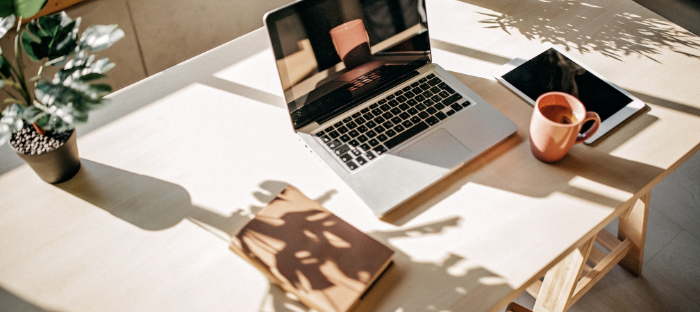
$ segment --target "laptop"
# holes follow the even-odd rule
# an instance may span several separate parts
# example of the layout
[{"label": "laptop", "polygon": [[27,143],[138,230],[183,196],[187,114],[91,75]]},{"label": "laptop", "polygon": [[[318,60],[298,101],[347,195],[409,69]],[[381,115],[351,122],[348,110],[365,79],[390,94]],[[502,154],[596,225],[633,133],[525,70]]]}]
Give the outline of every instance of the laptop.
[{"label": "laptop", "polygon": [[358,195],[377,216],[382,216],[435,183],[456,169],[492,148],[515,133],[518,126],[441,67],[432,62],[426,8],[423,0],[304,0],[295,2],[267,13],[264,17],[293,128],[303,142]]}]

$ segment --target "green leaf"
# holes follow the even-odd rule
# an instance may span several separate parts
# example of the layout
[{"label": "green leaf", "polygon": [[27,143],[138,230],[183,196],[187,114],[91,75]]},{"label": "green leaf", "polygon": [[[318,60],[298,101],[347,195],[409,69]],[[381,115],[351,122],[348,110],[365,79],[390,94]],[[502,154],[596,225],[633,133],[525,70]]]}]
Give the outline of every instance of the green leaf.
[{"label": "green leaf", "polygon": [[14,3],[11,1],[0,1],[0,17],[4,18],[14,14]]},{"label": "green leaf", "polygon": [[110,70],[116,66],[113,62],[111,62],[109,58],[106,57],[102,57],[93,63],[89,65],[90,71],[96,73],[105,73]]},{"label": "green leaf", "polygon": [[74,51],[74,50],[77,45],[77,35],[80,19],[80,18],[66,25],[59,30],[54,37],[52,46],[52,50],[56,52],[54,57],[49,58],[53,59],[59,56],[67,55]]},{"label": "green leaf", "polygon": [[67,57],[58,58],[51,62],[47,62],[47,64],[57,67],[63,66],[65,70],[66,69],[79,66],[82,66],[94,59],[95,57],[94,55],[90,55],[86,50],[81,50],[76,53],[72,55],[71,54],[72,58]]},{"label": "green leaf", "polygon": [[5,79],[10,78],[11,74],[11,67],[9,63],[5,58],[4,55],[0,55],[0,74],[3,79]]},{"label": "green leaf", "polygon": [[[82,112],[74,110],[71,106],[61,107],[54,106],[50,108],[50,114],[58,118],[65,124],[75,124],[82,120],[87,120],[87,113],[82,114]],[[80,120],[77,119],[75,115],[79,115],[78,116]],[[80,117],[85,117],[81,119]]]},{"label": "green leaf", "polygon": [[70,77],[73,76],[74,73],[79,71],[85,68],[85,66],[70,67],[66,66],[66,68],[59,70],[54,77],[53,82],[55,83],[59,83],[66,80]]},{"label": "green leaf", "polygon": [[[37,100],[45,104],[43,110],[49,117],[50,121],[45,128],[49,129],[53,128],[57,129],[63,127],[69,128],[81,123],[86,122],[89,111],[100,107],[109,101],[102,98],[111,92],[112,88],[106,84],[90,84],[83,80],[79,79],[73,79],[72,77],[63,81],[54,82],[40,81],[35,88],[35,93]],[[88,79],[103,76],[100,74],[88,74]]]},{"label": "green leaf", "polygon": [[124,32],[116,25],[91,25],[84,31],[81,37],[80,44],[81,49],[87,48],[91,52],[96,52],[108,48],[120,39],[124,37]]},{"label": "green leaf", "polygon": [[16,16],[22,16],[23,18],[27,18],[35,15],[44,7],[48,0],[10,0],[14,2],[14,8]]},{"label": "green leaf", "polygon": [[48,55],[48,51],[41,45],[36,43],[40,43],[41,41],[31,36],[29,32],[25,30],[26,31],[22,31],[21,37],[21,43],[23,48],[25,52],[29,57],[31,59],[35,61],[39,61],[43,56]]},{"label": "green leaf", "polygon": [[30,22],[26,25],[26,30],[22,32],[21,37],[22,46],[27,54],[32,60],[37,61],[46,58],[50,61],[74,53],[78,43],[78,37],[77,33],[80,22],[80,18],[73,20],[64,12],[60,12],[62,13],[49,16],[44,16]]},{"label": "green leaf", "polygon": [[8,125],[13,131],[17,131],[21,129],[23,125],[22,116],[24,108],[21,104],[12,104],[6,108],[2,113],[0,120],[0,124]]},{"label": "green leaf", "polygon": [[8,98],[4,100],[3,99],[3,103],[10,103],[23,104],[23,102],[13,98]]},{"label": "green leaf", "polygon": [[100,79],[107,77],[106,75],[98,73],[90,73],[85,75],[84,75],[79,78],[78,79],[83,82],[87,82],[95,80]]},{"label": "green leaf", "polygon": [[36,100],[42,103],[47,106],[52,106],[56,98],[56,94],[60,91],[54,89],[56,89],[54,84],[44,81],[39,81],[35,88],[35,92]]},{"label": "green leaf", "polygon": [[0,116],[0,145],[2,145],[10,139],[13,132],[19,131],[23,126],[22,116],[24,108],[22,105],[16,104],[12,104],[5,109]]},{"label": "green leaf", "polygon": [[13,132],[12,131],[10,127],[4,124],[0,124],[0,146],[3,145],[10,140],[11,137]]},{"label": "green leaf", "polygon": [[70,83],[74,80],[80,80],[86,82],[106,77],[103,73],[116,66],[108,58],[103,57],[93,63],[96,55],[87,55],[87,52],[81,51],[72,59],[66,63],[64,69],[59,70],[54,77],[53,82],[57,84],[60,82],[69,81],[66,83]]},{"label": "green leaf", "polygon": [[0,17],[6,17],[12,15],[21,16],[24,18],[30,17],[35,15],[44,7],[48,0],[0,0]]},{"label": "green leaf", "polygon": [[[56,132],[62,132],[70,130],[75,128],[75,127],[71,122],[70,124],[68,123],[62,122],[64,121],[60,119],[56,119],[53,125],[53,126]],[[86,118],[84,122],[83,120],[82,123],[86,122],[87,120]]]},{"label": "green leaf", "polygon": [[0,18],[0,38],[4,37],[5,34],[11,29],[15,26],[16,19],[14,15],[10,15],[10,16],[2,18]]},{"label": "green leaf", "polygon": [[54,127],[50,124],[51,118],[52,117],[48,114],[44,114],[34,122],[35,125],[45,130],[52,130],[53,128]]},{"label": "green leaf", "polygon": [[96,99],[98,96],[100,99],[105,96],[112,92],[112,88],[110,85],[106,84],[93,84],[91,85],[90,86],[90,94]]},{"label": "green leaf", "polygon": [[25,107],[22,118],[28,122],[29,123],[34,123],[38,121],[38,120],[46,115],[44,111],[35,106],[30,106],[26,108]]}]

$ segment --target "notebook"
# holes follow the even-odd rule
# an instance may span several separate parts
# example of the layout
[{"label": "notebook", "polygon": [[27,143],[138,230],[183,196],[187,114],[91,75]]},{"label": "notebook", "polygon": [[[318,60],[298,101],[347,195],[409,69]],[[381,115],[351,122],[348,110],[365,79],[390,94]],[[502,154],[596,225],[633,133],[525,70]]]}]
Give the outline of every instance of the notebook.
[{"label": "notebook", "polygon": [[358,195],[377,216],[382,216],[438,181],[452,171],[492,148],[516,132],[517,126],[504,115],[450,74],[432,61],[425,3],[421,0],[386,0],[366,1],[344,0],[306,0],[296,2],[268,13],[264,17],[293,129],[304,143]]},{"label": "notebook", "polygon": [[297,297],[304,304],[319,311],[347,311],[352,308],[392,261],[394,251],[350,225],[325,209],[318,203],[306,197],[296,188],[288,186],[232,238],[231,249],[267,275],[269,279]]}]

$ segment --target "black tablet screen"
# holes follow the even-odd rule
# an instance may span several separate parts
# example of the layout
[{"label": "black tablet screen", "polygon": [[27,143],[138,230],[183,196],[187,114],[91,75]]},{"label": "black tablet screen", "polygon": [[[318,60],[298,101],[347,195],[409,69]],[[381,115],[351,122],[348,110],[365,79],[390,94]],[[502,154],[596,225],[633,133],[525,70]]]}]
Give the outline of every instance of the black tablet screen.
[{"label": "black tablet screen", "polygon": [[561,91],[577,97],[585,105],[587,110],[598,113],[602,122],[630,103],[632,99],[586,70],[551,47],[546,51],[522,64],[504,75],[503,79],[535,101],[540,95],[550,91]]}]

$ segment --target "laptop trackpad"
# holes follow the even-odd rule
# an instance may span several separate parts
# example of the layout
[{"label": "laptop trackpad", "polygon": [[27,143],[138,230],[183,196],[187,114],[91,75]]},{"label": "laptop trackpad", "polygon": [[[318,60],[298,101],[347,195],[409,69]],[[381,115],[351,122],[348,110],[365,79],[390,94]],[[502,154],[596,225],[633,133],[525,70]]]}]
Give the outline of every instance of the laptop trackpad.
[{"label": "laptop trackpad", "polygon": [[402,157],[430,164],[441,167],[450,169],[459,164],[468,160],[472,153],[469,149],[460,142],[444,129],[439,130],[415,143],[397,154]]}]

